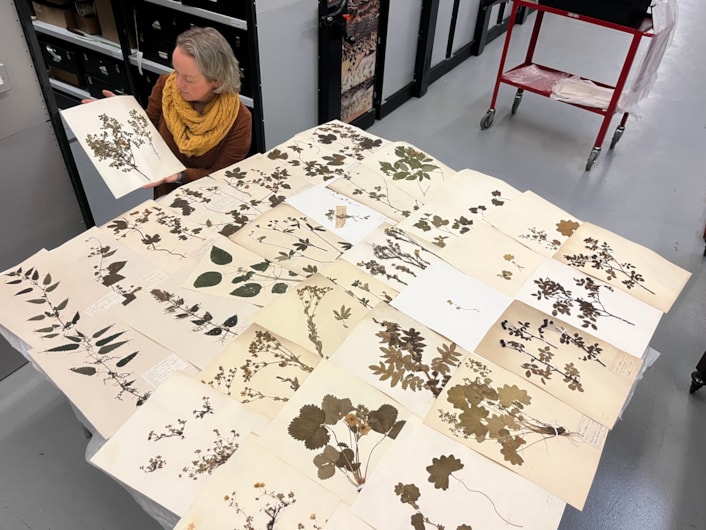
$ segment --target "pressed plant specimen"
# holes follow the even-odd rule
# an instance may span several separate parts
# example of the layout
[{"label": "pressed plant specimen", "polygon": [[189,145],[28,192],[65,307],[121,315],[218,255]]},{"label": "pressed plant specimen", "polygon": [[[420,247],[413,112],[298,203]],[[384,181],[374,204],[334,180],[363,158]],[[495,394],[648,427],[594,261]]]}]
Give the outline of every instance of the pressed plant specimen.
[{"label": "pressed plant specimen", "polygon": [[297,289],[297,295],[303,307],[303,310],[306,317],[308,336],[309,341],[314,345],[316,352],[319,356],[323,357],[323,343],[319,335],[318,328],[315,319],[316,313],[322,300],[333,288],[328,286],[307,285]]},{"label": "pressed plant specimen", "polygon": [[304,146],[294,143],[284,147],[295,156],[290,157],[288,152],[275,148],[270,151],[265,155],[272,160],[281,160],[293,167],[301,168],[306,176],[319,178],[323,181],[327,181],[344,173],[344,166],[349,163],[345,155],[338,153],[319,154],[320,149],[315,149],[315,155],[309,158],[301,157],[306,148],[315,148],[314,144],[304,144]]},{"label": "pressed plant specimen", "polygon": [[[433,457],[431,465],[426,467],[428,474],[428,482],[432,483],[435,489],[446,491],[450,486],[450,479],[454,479],[465,491],[483,496],[491,505],[494,512],[505,524],[516,527],[522,527],[512,523],[500,515],[492,499],[482,491],[469,488],[462,478],[454,474],[465,467],[462,461],[453,455],[442,455],[438,457]],[[429,527],[444,530],[448,525],[432,522],[423,512],[419,503],[422,494],[420,488],[413,483],[405,484],[400,482],[395,485],[394,491],[402,503],[410,505],[416,512],[410,517],[410,526],[416,530],[424,530]],[[457,525],[456,530],[473,530],[470,524]],[[459,502],[459,496],[455,493],[454,500]]]},{"label": "pressed plant specimen", "polygon": [[100,132],[96,134],[87,134],[85,139],[87,144],[91,149],[94,155],[99,161],[110,160],[110,167],[118,170],[124,173],[137,172],[149,181],[149,177],[143,173],[137,165],[134,153],[146,144],[151,146],[156,156],[158,156],[153,144],[153,140],[150,132],[147,128],[147,118],[134,109],[129,111],[129,119],[123,124],[116,118],[103,113],[98,116],[101,122]]},{"label": "pressed plant specimen", "polygon": [[160,233],[149,234],[144,231],[144,227],[150,222],[154,222],[166,228],[169,234],[176,237],[180,241],[186,241],[191,239],[206,240],[200,235],[202,227],[189,228],[182,226],[182,219],[179,215],[171,214],[156,206],[134,211],[113,220],[106,225],[118,238],[126,238],[135,234],[148,251],[164,252],[170,255],[185,258],[184,254],[162,247],[163,239]]},{"label": "pressed plant specimen", "polygon": [[[568,362],[561,368],[553,364],[554,352],[552,348],[557,349],[554,345],[547,343],[541,335],[532,335],[530,322],[520,322],[513,324],[503,319],[501,326],[510,336],[519,338],[522,342],[512,339],[500,340],[500,346],[514,350],[529,358],[529,360],[521,365],[527,378],[530,379],[533,375],[538,377],[542,384],[546,385],[547,381],[551,379],[553,373],[559,374],[570,390],[584,391],[581,381],[580,372],[573,362]],[[533,338],[543,343],[532,350],[528,349]]]},{"label": "pressed plant specimen", "polygon": [[[506,254],[503,256],[503,260],[513,265],[519,272],[523,271],[525,267],[519,264],[516,260],[515,256],[511,254]],[[509,271],[504,268],[497,276],[502,279],[507,280],[511,280],[513,276],[513,271]]]},{"label": "pressed plant specimen", "polygon": [[392,163],[387,161],[379,161],[380,170],[394,181],[413,181],[417,183],[420,192],[424,197],[428,192],[430,187],[427,183],[425,187],[425,181],[431,181],[431,174],[442,169],[437,165],[433,164],[434,160],[423,152],[418,150],[411,146],[401,145],[397,145],[394,150],[395,159]]},{"label": "pressed plant specimen", "polygon": [[539,300],[552,300],[552,316],[563,315],[570,315],[573,308],[577,309],[577,317],[582,320],[582,327],[597,330],[598,328],[596,324],[599,318],[613,318],[630,325],[635,324],[608,311],[601,300],[601,290],[613,292],[612,286],[600,284],[589,277],[573,278],[574,284],[579,288],[584,290],[586,294],[585,298],[577,296],[558,282],[547,277],[534,280],[535,285],[539,288],[537,292],[531,295]]},{"label": "pressed plant specimen", "polygon": [[388,380],[391,387],[399,385],[403,390],[420,391],[429,391],[433,396],[438,396],[450,377],[451,371],[459,365],[462,355],[456,348],[456,343],[444,343],[436,349],[437,355],[428,362],[423,359],[427,345],[425,339],[416,328],[403,329],[397,322],[373,320],[381,328],[376,334],[381,345],[378,349],[382,352],[381,361],[376,365],[369,365],[368,368],[382,381]]},{"label": "pressed plant specimen", "polygon": [[118,251],[109,246],[101,243],[101,241],[94,237],[89,240],[95,242],[90,248],[87,258],[96,258],[97,262],[93,265],[94,273],[94,277],[103,285],[108,287],[123,298],[122,305],[127,305],[136,299],[136,294],[142,287],[131,286],[127,289],[118,284],[126,277],[119,273],[127,264],[127,260],[121,260],[111,261],[107,259],[111,257]]},{"label": "pressed plant specimen", "polygon": [[[230,278],[230,283],[238,286],[229,295],[245,298],[252,298],[261,293],[266,286],[272,294],[282,294],[287,292],[290,283],[298,283],[301,279],[297,273],[286,270],[265,259],[247,266],[242,266],[229,270],[226,279]],[[211,287],[221,284],[224,279],[224,273],[218,270],[207,271],[201,273],[193,282],[193,287],[197,289]],[[232,263],[233,257],[231,253],[215,245],[209,251],[209,260],[216,266],[223,267]]]},{"label": "pressed plant specimen", "polygon": [[156,301],[165,305],[164,313],[172,315],[174,319],[188,321],[192,326],[192,332],[198,333],[203,332],[203,335],[219,337],[223,340],[235,337],[235,332],[230,329],[237,325],[238,321],[238,315],[236,314],[227,318],[220,324],[214,322],[212,314],[206,310],[201,313],[201,303],[190,304],[182,297],[168,291],[154,288],[150,292]]},{"label": "pressed plant specimen", "polygon": [[593,269],[603,271],[608,282],[620,278],[620,282],[629,290],[638,287],[654,295],[655,293],[644,285],[645,279],[643,275],[636,270],[636,266],[628,262],[622,262],[614,256],[614,251],[608,243],[591,237],[588,237],[583,240],[585,248],[589,253],[587,254],[582,253],[571,255],[563,255],[568,264],[579,268],[583,268],[589,266]]},{"label": "pressed plant specimen", "polygon": [[10,285],[17,285],[20,290],[14,295],[26,297],[26,302],[37,307],[38,313],[27,320],[42,326],[33,331],[42,339],[66,339],[60,344],[44,350],[43,353],[54,354],[69,354],[76,358],[77,365],[70,368],[71,372],[89,377],[102,377],[104,383],[114,386],[116,390],[115,398],[119,400],[129,396],[140,407],[148,398],[151,392],[144,392],[135,386],[136,380],[133,372],[125,368],[139,353],[140,351],[124,352],[131,349],[128,331],[116,331],[111,324],[96,331],[83,333],[79,328],[80,313],[69,309],[69,297],[57,302],[52,294],[61,283],[54,281],[50,273],[42,274],[33,267],[24,270],[21,267],[5,274],[10,278],[6,283]]},{"label": "pressed plant specimen", "polygon": [[[262,505],[257,512],[264,514],[265,522],[265,527],[259,526],[256,515],[252,513],[248,513],[241,508],[237,500],[237,493],[233,492],[229,495],[224,495],[224,501],[240,515],[245,517],[243,530],[259,530],[263,528],[267,530],[274,530],[278,528],[277,521],[283,512],[290,506],[294,505],[297,501],[295,493],[292,490],[287,493],[279,492],[272,489],[268,489],[264,482],[256,482],[252,485],[258,492],[254,500]],[[320,526],[316,521],[316,514],[311,513],[307,522],[300,521],[297,525],[297,530],[304,530],[308,528],[312,530],[322,530],[323,526]],[[308,527],[309,522],[314,526]]]},{"label": "pressed plant specimen", "polygon": [[[405,420],[398,420],[398,410],[390,404],[383,404],[374,411],[361,404],[354,406],[349,398],[341,398],[328,394],[322,398],[321,407],[311,403],[300,407],[299,415],[290,422],[288,432],[291,437],[302,442],[308,450],[322,450],[312,459],[319,479],[326,480],[334,476],[337,472],[342,474],[349,483],[359,491],[365,483],[371,457],[376,448],[386,439],[395,439],[405,424]],[[377,437],[369,451],[364,453],[362,443],[368,437]]]},{"label": "pressed plant specimen", "polygon": [[519,238],[532,241],[549,250],[558,250],[561,245],[561,241],[555,238],[553,240],[545,230],[534,227],[528,227],[528,233],[518,235]]},{"label": "pressed plant specimen", "polygon": [[342,123],[331,122],[318,127],[314,132],[314,136],[318,142],[324,145],[336,145],[340,152],[345,155],[353,157],[358,160],[362,160],[366,157],[366,152],[375,150],[382,145],[382,140],[378,138],[372,138],[349,126]]},{"label": "pressed plant specimen", "polygon": [[[416,277],[417,272],[425,270],[431,263],[424,257],[428,252],[401,229],[394,227],[388,227],[383,230],[386,237],[384,244],[372,243],[373,254],[376,259],[358,262],[357,266],[362,267],[373,276],[381,276],[407,286],[407,282],[399,275]],[[384,262],[388,262],[391,270],[388,270]]]},{"label": "pressed plant specimen", "polygon": [[160,469],[163,469],[167,464],[166,460],[160,455],[154,457],[150,457],[147,464],[138,468],[146,473],[152,473]]},{"label": "pressed plant specimen", "polygon": [[[334,242],[327,238],[328,231],[321,225],[314,224],[305,216],[287,216],[283,219],[273,218],[263,225],[259,223],[255,224],[254,229],[249,233],[249,237],[255,240],[259,245],[273,247],[278,251],[275,260],[279,262],[288,261],[298,257],[306,259],[315,263],[329,263],[341,256],[343,252],[351,248],[351,244],[341,240]],[[268,239],[268,233],[272,233],[273,237]]]},{"label": "pressed plant specimen", "polygon": [[178,477],[186,476],[191,479],[196,480],[202,475],[207,474],[212,474],[215,469],[226,462],[239,447],[239,433],[232,429],[224,436],[220,433],[219,429],[213,429],[215,437],[210,447],[203,449],[198,449],[194,450],[194,458],[189,465],[184,467]]},{"label": "pressed plant specimen", "polygon": [[181,419],[177,419],[177,425],[171,424],[165,425],[163,432],[156,432],[154,429],[149,432],[147,437],[148,441],[157,441],[168,438],[178,438],[183,440],[185,437],[186,420]]},{"label": "pressed plant specimen", "polygon": [[469,358],[465,364],[475,373],[475,377],[463,377],[462,382],[447,389],[446,398],[457,411],[439,411],[439,417],[443,423],[448,423],[451,433],[455,436],[467,439],[472,438],[478,443],[493,441],[501,446],[504,459],[514,465],[521,465],[525,462],[520,453],[531,435],[539,435],[539,441],[561,436],[570,436],[572,433],[562,426],[556,426],[534,418],[524,411],[525,407],[531,404],[531,397],[526,390],[513,385],[493,386],[493,380],[489,377],[491,372],[486,364]]},{"label": "pressed plant specimen", "polygon": [[[265,171],[256,167],[249,169],[249,172],[237,167],[233,169],[226,171],[224,175],[225,181],[231,187],[241,192],[247,192],[253,186],[263,187],[271,192],[266,199],[272,208],[283,202],[286,198],[282,190],[291,190],[291,185],[289,182],[291,175],[287,168],[282,168],[278,167],[270,172]],[[257,205],[261,205],[262,201],[257,201]]]},{"label": "pressed plant specimen", "polygon": [[[259,207],[262,201],[257,199],[242,200],[227,193],[218,185],[199,189],[192,189],[188,187],[182,187],[176,190],[172,201],[169,206],[180,211],[183,216],[190,217],[197,209],[212,213],[217,222],[207,219],[204,224],[207,228],[215,230],[220,234],[227,237],[235,233],[264,211]],[[238,201],[238,205],[227,210],[215,208],[210,205],[215,201],[221,200],[226,197],[231,205],[233,201]],[[228,220],[223,220],[224,216]]]}]

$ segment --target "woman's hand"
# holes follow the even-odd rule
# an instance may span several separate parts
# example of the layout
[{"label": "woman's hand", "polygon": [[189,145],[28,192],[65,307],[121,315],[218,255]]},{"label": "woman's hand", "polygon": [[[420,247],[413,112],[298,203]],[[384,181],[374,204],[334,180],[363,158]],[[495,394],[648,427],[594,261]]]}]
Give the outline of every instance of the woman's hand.
[{"label": "woman's hand", "polygon": [[[108,90],[102,90],[102,93],[104,97],[112,97],[116,96],[116,94]],[[84,104],[96,101],[96,99],[92,98],[81,99],[81,103]]]},{"label": "woman's hand", "polygon": [[181,175],[181,173],[177,173],[164,178],[158,181],[146,184],[142,186],[143,189],[147,189],[156,187],[162,184],[173,183],[177,182]]}]

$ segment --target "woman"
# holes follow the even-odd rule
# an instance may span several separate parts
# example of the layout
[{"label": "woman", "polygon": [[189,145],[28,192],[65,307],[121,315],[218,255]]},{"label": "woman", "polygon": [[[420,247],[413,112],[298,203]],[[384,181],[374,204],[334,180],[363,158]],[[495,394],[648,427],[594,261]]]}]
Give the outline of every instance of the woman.
[{"label": "woman", "polygon": [[250,150],[251,143],[252,119],[250,111],[239,101],[240,71],[238,62],[230,46],[223,36],[215,29],[194,27],[178,35],[172,59],[174,70],[171,74],[160,76],[151,93],[146,111],[149,117],[171,150],[187,169],[144,187],[155,187],[155,198],[168,193],[180,184],[195,180],[244,159]]}]

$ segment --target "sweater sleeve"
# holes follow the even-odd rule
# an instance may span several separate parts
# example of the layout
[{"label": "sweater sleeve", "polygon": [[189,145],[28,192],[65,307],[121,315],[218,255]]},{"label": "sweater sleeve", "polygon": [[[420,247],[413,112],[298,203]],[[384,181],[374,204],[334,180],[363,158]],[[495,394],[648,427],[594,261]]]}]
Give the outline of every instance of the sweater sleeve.
[{"label": "sweater sleeve", "polygon": [[148,117],[154,126],[159,130],[159,125],[162,114],[162,93],[164,85],[168,76],[163,74],[164,75],[160,75],[152,90],[148,99],[148,104],[146,110]]}]

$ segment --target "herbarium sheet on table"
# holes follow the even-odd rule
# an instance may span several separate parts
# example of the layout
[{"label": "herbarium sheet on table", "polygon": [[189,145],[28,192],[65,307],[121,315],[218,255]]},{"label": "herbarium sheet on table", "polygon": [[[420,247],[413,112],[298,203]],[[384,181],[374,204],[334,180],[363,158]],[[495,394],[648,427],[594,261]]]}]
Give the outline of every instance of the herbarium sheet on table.
[{"label": "herbarium sheet on table", "polygon": [[364,317],[371,309],[320,274],[316,274],[298,285],[293,289],[259,310],[251,317],[251,321],[307,349],[322,358],[329,358],[349,333]]},{"label": "herbarium sheet on table", "polygon": [[620,290],[553,259],[547,259],[534,272],[517,294],[516,298],[548,314],[585,331],[596,337],[612,344],[616,347],[639,358],[643,357],[663,313],[657,309]]},{"label": "herbarium sheet on table", "polygon": [[301,212],[287,204],[279,204],[228,238],[234,242],[265,258],[306,277],[316,272],[322,267],[336,260],[351,247],[350,242],[344,240]]},{"label": "herbarium sheet on table", "polygon": [[436,333],[407,315],[386,304],[379,304],[353,329],[331,357],[331,362],[355,377],[386,393],[420,417],[424,417],[461,361],[468,353],[453,342]]},{"label": "herbarium sheet on table", "polygon": [[387,453],[374,474],[353,503],[353,512],[376,529],[418,528],[473,529],[501,529],[550,530],[558,528],[566,503],[530,481],[483,456],[477,452],[431,429],[416,418],[411,418],[396,440],[394,448]]},{"label": "herbarium sheet on table", "polygon": [[321,186],[316,186],[288,198],[286,202],[306,215],[342,239],[354,244],[362,240],[376,228],[384,222],[390,222],[386,217],[374,210],[354,200]]},{"label": "herbarium sheet on table", "polygon": [[350,505],[342,501],[338,503],[338,504],[323,528],[323,530],[339,530],[343,529],[348,530],[376,530],[366,523],[352,512]]},{"label": "herbarium sheet on table", "polygon": [[342,258],[383,283],[399,292],[414,281],[420,274],[432,264],[442,260],[437,254],[428,250],[407,233],[394,226],[383,224],[373,231],[365,240],[358,243],[345,253]]},{"label": "herbarium sheet on table", "polygon": [[279,456],[264,449],[253,433],[242,439],[241,447],[221,466],[214,472],[212,477],[173,530],[256,530],[273,529],[321,530],[339,502],[338,498],[285,462]]},{"label": "herbarium sheet on table", "polygon": [[29,352],[30,357],[54,384],[61,390],[83,415],[92,427],[104,438],[110,438],[133,413],[147,402],[151,394],[167,376],[177,369],[196,373],[187,362],[124,323],[105,314],[94,317],[83,314],[67,322],[60,333],[48,333],[44,336],[56,335]]},{"label": "herbarium sheet on table", "polygon": [[237,451],[245,437],[252,432],[259,432],[266,422],[266,418],[182,372],[174,372],[155,391],[150,398],[90,459],[91,463],[180,517],[184,515],[187,509],[210,480],[214,471],[223,464]]},{"label": "herbarium sheet on table", "polygon": [[507,204],[510,200],[519,195],[519,191],[499,179],[468,169],[464,169],[451,176],[434,194],[425,204],[398,223],[397,227],[416,237],[432,244],[437,248],[444,248],[456,239],[474,228],[479,221],[490,212]]},{"label": "herbarium sheet on table", "polygon": [[84,310],[110,294],[108,288],[95,282],[87,282],[80,274],[60,260],[47,250],[42,249],[19,264],[0,275],[0,322],[32,348],[42,349],[47,340],[58,336],[75,322]]},{"label": "herbarium sheet on table", "polygon": [[323,360],[262,433],[261,440],[265,447],[346,502],[351,503],[375,471],[378,464],[387,452],[394,449],[395,440],[410,416],[410,412],[387,395],[348,374],[328,361]]},{"label": "herbarium sheet on table", "polygon": [[52,254],[84,278],[92,278],[99,284],[108,288],[110,293],[89,309],[95,314],[114,304],[128,305],[138,297],[146,296],[151,286],[166,278],[166,273],[141,256],[119,242],[109,234],[96,228],[92,227],[53,250]]},{"label": "herbarium sheet on table", "polygon": [[302,276],[281,266],[275,261],[268,260],[225,238],[220,237],[213,240],[211,247],[193,268],[182,285],[187,289],[234,300],[246,301],[258,306],[266,305],[275,298],[287,292],[303,280]]},{"label": "herbarium sheet on table", "polygon": [[318,355],[256,324],[252,324],[244,331],[222,352],[211,361],[199,374],[199,380],[270,418],[274,417],[312,372],[321,359]]},{"label": "herbarium sheet on table", "polygon": [[81,146],[114,196],[118,198],[149,183],[156,182],[185,169],[166,144],[144,110],[133,96],[115,96],[61,110],[61,114],[75,135]]},{"label": "herbarium sheet on table", "polygon": [[148,297],[141,297],[127,308],[115,307],[110,309],[133,327],[188,361],[200,369],[204,367],[243,331],[249,325],[249,318],[258,308],[248,302],[228,299],[182,288],[187,271],[182,271],[151,287]]},{"label": "herbarium sheet on table", "polygon": [[462,272],[509,296],[514,296],[536,268],[544,261],[544,257],[483,221],[475,222],[471,230],[437,251],[444,260]]},{"label": "herbarium sheet on table", "polygon": [[629,395],[643,364],[642,360],[594,337],[584,329],[576,328],[519,301],[514,301],[493,325],[475,350],[477,354],[528,380],[589,417],[609,428],[613,427]]},{"label": "herbarium sheet on table", "polygon": [[425,419],[427,425],[514,471],[580,510],[584,505],[600,459],[608,429],[535,386],[527,380],[508,371],[475,354],[470,354],[455,373]]},{"label": "herbarium sheet on table", "polygon": [[385,146],[363,160],[360,164],[345,172],[343,176],[331,182],[328,187],[337,192],[352,198],[378,211],[396,222],[400,221],[414,212],[433,196],[456,171],[413,146],[403,142],[396,142]]},{"label": "herbarium sheet on table", "polygon": [[496,228],[542,255],[550,258],[581,224],[579,220],[550,202],[531,191],[526,191],[515,198],[502,208],[497,209],[487,215],[484,219]]},{"label": "herbarium sheet on table", "polygon": [[163,203],[176,211],[193,223],[218,233],[225,237],[231,235],[271,207],[269,202],[270,190],[252,183],[238,187],[229,185],[228,181],[218,176],[238,170],[235,165],[205,177],[185,184],[172,191]]},{"label": "herbarium sheet on table", "polygon": [[329,150],[359,161],[363,160],[368,156],[386,146],[391,142],[342,121],[335,119],[296,134],[293,139],[310,143],[318,144]]},{"label": "herbarium sheet on table", "polygon": [[149,261],[155,266],[168,273],[173,273],[185,267],[193,267],[193,260],[198,260],[214,238],[215,233],[200,225],[193,223],[175,211],[152,200],[148,200],[103,225],[99,229],[104,231],[129,248]]},{"label": "herbarium sheet on table", "polygon": [[330,280],[349,294],[358,300],[364,307],[371,308],[382,302],[389,303],[398,293],[398,292],[352,264],[340,258],[322,269],[321,274]]},{"label": "herbarium sheet on table", "polygon": [[554,258],[601,280],[666,313],[671,307],[690,277],[689,272],[671,263],[653,251],[590,223],[583,223],[555,254]]},{"label": "herbarium sheet on table", "polygon": [[428,268],[396,297],[391,303],[392,306],[405,313],[440,334],[452,340],[468,351],[472,351],[498,317],[511,302],[511,298],[475,279],[462,273],[443,261],[439,261]]}]

